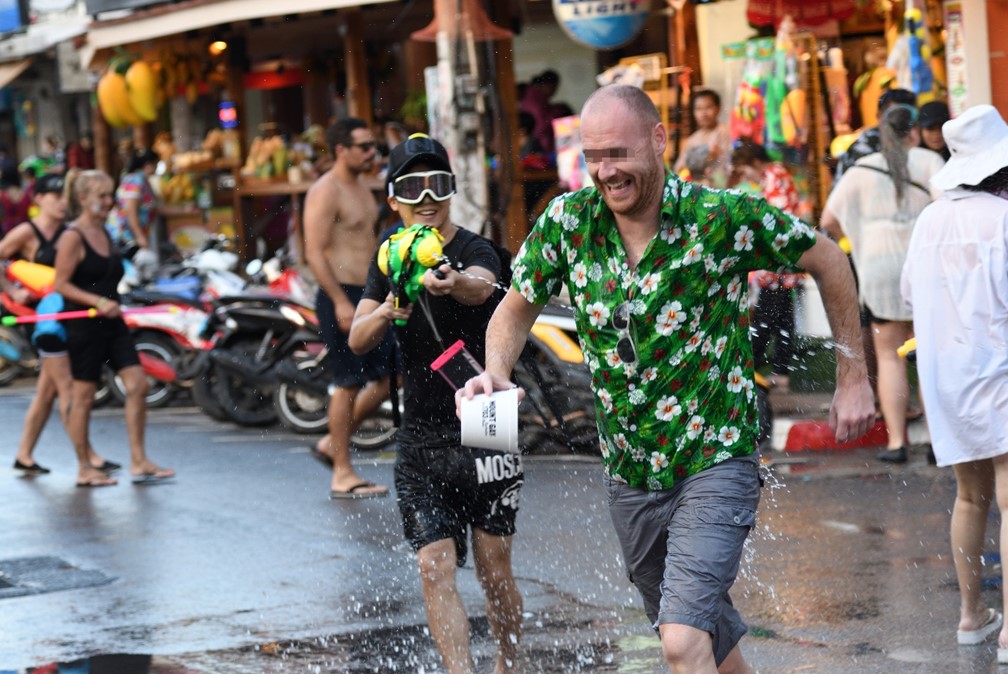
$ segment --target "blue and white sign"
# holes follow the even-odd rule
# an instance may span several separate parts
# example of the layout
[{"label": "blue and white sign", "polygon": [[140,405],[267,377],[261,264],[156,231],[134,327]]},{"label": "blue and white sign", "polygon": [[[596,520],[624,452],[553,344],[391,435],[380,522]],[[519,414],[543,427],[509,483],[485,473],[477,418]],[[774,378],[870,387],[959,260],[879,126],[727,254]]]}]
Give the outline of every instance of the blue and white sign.
[{"label": "blue and white sign", "polygon": [[593,48],[608,50],[615,49],[629,42],[640,33],[647,19],[651,0],[552,0],[554,14],[560,25],[571,38],[580,43]]}]

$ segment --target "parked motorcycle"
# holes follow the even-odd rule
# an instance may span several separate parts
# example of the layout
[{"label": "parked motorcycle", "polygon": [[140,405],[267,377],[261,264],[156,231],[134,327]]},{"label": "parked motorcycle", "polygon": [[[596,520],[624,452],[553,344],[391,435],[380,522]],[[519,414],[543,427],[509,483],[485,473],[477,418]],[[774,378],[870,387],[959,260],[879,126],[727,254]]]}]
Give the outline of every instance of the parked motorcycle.
[{"label": "parked motorcycle", "polygon": [[268,425],[276,421],[276,411],[273,405],[273,391],[277,381],[276,373],[279,364],[310,344],[320,342],[314,312],[288,300],[270,296],[250,296],[221,300],[209,316],[200,337],[211,342],[206,369],[194,383],[194,396],[210,396],[220,403],[226,417],[242,425],[257,426]]}]

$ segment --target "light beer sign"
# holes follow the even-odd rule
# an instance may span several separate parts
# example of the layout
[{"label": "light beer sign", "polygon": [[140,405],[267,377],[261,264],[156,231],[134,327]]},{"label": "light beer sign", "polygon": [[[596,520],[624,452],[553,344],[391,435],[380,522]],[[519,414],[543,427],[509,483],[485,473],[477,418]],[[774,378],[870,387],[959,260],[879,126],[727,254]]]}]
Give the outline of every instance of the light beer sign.
[{"label": "light beer sign", "polygon": [[622,46],[630,41],[640,33],[646,21],[650,7],[650,0],[552,0],[554,14],[560,25],[573,40],[592,48],[610,50]]}]

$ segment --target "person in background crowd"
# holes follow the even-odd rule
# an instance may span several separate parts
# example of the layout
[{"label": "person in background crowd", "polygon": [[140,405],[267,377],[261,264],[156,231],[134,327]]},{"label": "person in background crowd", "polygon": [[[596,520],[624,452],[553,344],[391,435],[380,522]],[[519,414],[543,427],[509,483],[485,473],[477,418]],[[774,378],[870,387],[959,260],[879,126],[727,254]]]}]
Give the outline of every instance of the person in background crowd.
[{"label": "person in background crowd", "polygon": [[[33,452],[58,395],[60,415],[64,428],[68,428],[68,414],[72,392],[72,379],[65,341],[56,339],[37,344],[40,362],[35,394],[26,414],[22,435],[13,467],[27,475],[43,475],[51,471],[34,461]],[[38,209],[36,217],[13,228],[0,242],[0,260],[18,258],[53,267],[56,255],[56,241],[65,229],[65,219],[67,208],[64,178],[51,173],[39,179],[35,185],[34,202]],[[79,466],[77,481],[89,483],[107,481],[107,474],[119,469],[120,465],[102,458],[95,453],[89,441],[87,448],[88,462]]]},{"label": "person in background crowd", "polygon": [[728,182],[728,176],[726,158],[720,155],[718,148],[705,145],[701,145],[693,148],[687,153],[685,161],[685,168],[689,173],[688,180],[715,189],[722,189],[726,187]]},{"label": "person in background crowd", "polygon": [[685,167],[686,157],[693,148],[701,146],[716,148],[720,156],[727,159],[731,155],[732,144],[728,126],[718,122],[721,110],[721,99],[719,94],[712,89],[702,88],[693,89],[691,110],[696,129],[686,140],[673,166],[673,170],[677,173]]},{"label": "person in background crowd", "polygon": [[66,152],[68,169],[74,169],[87,170],[95,168],[95,164],[93,138],[90,134],[84,134],[76,141],[71,144]]},{"label": "person in background crowd", "polygon": [[[789,391],[790,373],[793,368],[793,340],[795,328],[794,303],[794,291],[801,278],[799,274],[761,270],[750,273],[749,282],[757,291],[757,301],[752,310],[752,338],[755,366],[758,370],[767,363],[766,350],[772,340],[774,345],[770,374],[768,378],[770,385],[782,392]],[[790,173],[782,163],[773,161],[764,146],[744,138],[733,150],[731,161],[733,171],[752,173],[746,178],[758,186],[759,192],[770,204],[791,215],[797,216],[800,205],[798,192]]]},{"label": "person in background crowd", "polygon": [[[122,318],[117,285],[123,274],[122,260],[105,228],[106,219],[113,204],[113,180],[104,172],[93,170],[80,172],[73,189],[81,205],[81,214],[60,238],[55,263],[56,272],[54,290],[64,297],[67,311],[96,308],[98,318],[65,322],[73,385],[67,429],[82,467],[87,466],[90,417],[96,388],[104,366],[108,365],[122,380],[127,393],[124,411],[130,449],[130,474],[135,484],[151,484],[175,477],[175,470],[160,467],[148,458],[145,448],[145,435],[147,382],[129,330]],[[96,476],[91,479],[78,479],[78,487],[104,487],[116,482]]]},{"label": "person in background crowd", "polygon": [[610,512],[630,578],[642,595],[648,620],[661,637],[664,660],[675,674],[752,673],[738,645],[748,629],[729,598],[760,497],[757,414],[745,281],[748,272],[768,265],[804,268],[816,277],[837,343],[837,389],[830,416],[838,441],[854,439],[868,430],[875,412],[860,349],[856,295],[850,268],[836,244],[761,199],[682,182],[664,168],[667,132],[648,94],[630,85],[609,85],[594,91],[582,109],[581,130],[585,158],[594,186],[557,197],[540,217],[515,259],[512,285],[487,328],[486,371],[468,382],[457,398],[514,387],[509,376],[536,318],[549,297],[568,285],[586,363],[591,371]]},{"label": "person in background crowd", "polygon": [[870,321],[878,367],[878,397],[888,436],[888,447],[877,455],[879,460],[895,463],[907,462],[906,434],[909,387],[905,362],[896,351],[912,334],[912,315],[900,296],[899,280],[916,217],[941,192],[925,186],[944,162],[936,153],[919,147],[920,133],[917,124],[917,110],[910,105],[896,104],[887,109],[879,125],[881,151],[861,159],[845,172],[830,194],[822,213],[821,227],[834,238],[846,237],[850,240],[853,261],[857,272],[861,300]]},{"label": "person in background crowd", "polygon": [[331,126],[327,133],[331,154],[335,159],[333,166],[310,187],[305,200],[305,257],[319,284],[316,306],[321,333],[326,344],[333,377],[328,410],[328,433],[309,449],[318,459],[331,466],[330,497],[334,499],[386,496],[389,488],[366,481],[355,471],[350,458],[350,436],[360,423],[369,416],[388,395],[391,343],[387,342],[364,358],[352,353],[347,342],[355,311],[368,276],[368,265],[377,247],[375,227],[378,211],[373,194],[361,177],[373,172],[377,144],[367,122],[356,118],[346,118]]},{"label": "person in background crowd", "polygon": [[546,70],[533,78],[530,84],[526,86],[518,108],[532,115],[535,121],[533,136],[538,142],[544,153],[551,154],[555,152],[555,141],[552,123],[556,113],[551,104],[551,99],[559,88],[560,80],[559,74],[553,70]]},{"label": "person in background crowd", "polygon": [[950,159],[950,153],[942,132],[942,127],[945,122],[949,121],[950,117],[948,106],[943,102],[939,101],[932,101],[920,107],[919,123],[921,136],[921,147],[925,147],[939,153],[946,162]]},{"label": "person in background crowd", "polygon": [[[833,186],[837,185],[843,173],[859,159],[881,150],[881,140],[878,126],[865,129],[843,155],[840,156],[836,168]],[[876,399],[878,404],[877,383],[877,362],[870,319],[867,312],[863,310],[861,318],[863,347],[870,380],[876,393]],[[879,97],[877,105],[879,120],[889,108],[896,104],[916,106],[916,96],[910,91],[903,89],[886,89]],[[910,413],[913,418],[919,417],[922,413],[918,409]],[[851,258],[852,268],[855,272],[855,280],[858,280],[857,271]]]},{"label": "person in background crowd", "polygon": [[[461,339],[474,357],[482,362],[485,326],[497,302],[492,283],[500,276],[501,260],[491,242],[450,222],[450,203],[456,187],[447,153],[442,144],[423,134],[415,134],[391,151],[388,177],[389,203],[407,226],[419,224],[434,228],[443,236],[443,256],[451,261],[428,271],[421,278],[424,288],[415,303],[422,306],[395,307],[395,289],[372,255],[367,285],[354,317],[349,343],[355,353],[364,353],[386,340],[394,319],[407,322],[394,328],[402,354],[405,405],[395,468],[395,485],[405,534],[417,556],[430,631],[449,674],[471,674],[473,670],[468,619],[456,583],[456,570],[465,564],[469,529],[477,577],[487,597],[486,614],[498,649],[494,674],[525,671],[517,660],[523,605],[513,576],[511,552],[523,472],[520,456],[506,452],[461,446],[460,428],[454,413],[454,391],[429,365],[449,345]],[[482,475],[482,468],[491,464],[505,467],[492,475]]]},{"label": "person in background crowd", "polygon": [[[860,159],[881,150],[881,136],[879,127],[869,127],[862,132],[839,159],[835,174],[834,185],[839,181],[845,171],[852,166]],[[880,120],[887,110],[893,106],[898,104],[912,107],[916,107],[916,95],[911,91],[896,88],[884,91],[879,98],[878,105],[878,114]]]},{"label": "person in background crowd", "polygon": [[65,156],[58,139],[50,135],[45,138],[41,153],[27,156],[19,165],[19,170],[23,173],[29,173],[35,179],[49,173],[62,174],[65,170]]},{"label": "person in background crowd", "polygon": [[0,236],[5,235],[15,227],[29,219],[29,210],[32,204],[32,197],[31,184],[25,185],[21,174],[17,168],[7,166],[0,173],[0,212],[2,212],[2,222],[0,222]]},{"label": "person in background crowd", "polygon": [[[151,250],[154,234],[153,229],[158,217],[158,201],[150,183],[150,178],[155,172],[159,159],[153,151],[145,150],[136,153],[131,157],[125,173],[120,182],[115,194],[115,206],[110,212],[106,226],[113,241],[121,252],[138,249]],[[131,251],[126,257],[132,257]]]},{"label": "person in background crowd", "polygon": [[[982,594],[986,575],[982,554],[991,503],[996,499],[1002,515],[1000,543],[1001,559],[1008,559],[1008,539],[1004,515],[1008,510],[1008,415],[1005,408],[1008,397],[1008,221],[1008,126],[993,106],[976,105],[943,126],[944,137],[952,150],[950,161],[930,179],[932,186],[946,193],[923,210],[916,222],[902,274],[902,295],[912,307],[916,347],[916,363],[936,464],[953,468],[956,480],[956,497],[950,522],[951,548],[961,598],[957,640],[960,645],[980,644],[999,629],[997,663],[1008,664],[1008,634],[1001,611],[986,607]],[[999,574],[1003,605],[1008,605],[1008,581],[1003,567]]]}]

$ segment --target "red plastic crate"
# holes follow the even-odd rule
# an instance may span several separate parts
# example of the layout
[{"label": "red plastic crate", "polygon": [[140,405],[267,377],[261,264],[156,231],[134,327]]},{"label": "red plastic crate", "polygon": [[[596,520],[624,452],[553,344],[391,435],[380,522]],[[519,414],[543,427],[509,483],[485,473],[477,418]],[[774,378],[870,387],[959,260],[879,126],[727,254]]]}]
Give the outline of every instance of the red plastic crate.
[{"label": "red plastic crate", "polygon": [[866,434],[852,441],[841,443],[836,442],[833,432],[826,421],[805,421],[797,422],[790,428],[785,445],[784,451],[796,451],[850,449],[866,447],[879,447],[886,446],[888,442],[888,436],[884,422],[880,420],[876,422]]}]

